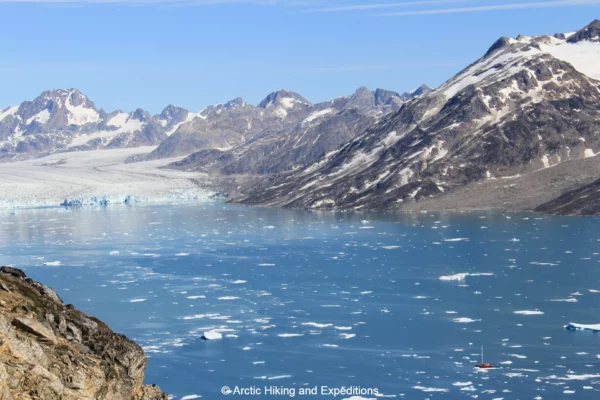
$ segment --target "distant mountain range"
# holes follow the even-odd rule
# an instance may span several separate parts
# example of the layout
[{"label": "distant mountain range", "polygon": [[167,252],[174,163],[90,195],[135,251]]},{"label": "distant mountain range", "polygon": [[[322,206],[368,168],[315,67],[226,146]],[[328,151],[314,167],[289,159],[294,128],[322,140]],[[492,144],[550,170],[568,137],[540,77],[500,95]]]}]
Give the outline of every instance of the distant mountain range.
[{"label": "distant mountain range", "polygon": [[45,155],[56,152],[138,147],[152,145],[160,145],[155,151],[134,161],[188,155],[200,150],[212,150],[224,152],[249,141],[276,133],[290,132],[301,129],[303,120],[311,116],[310,125],[316,125],[344,110],[354,110],[363,115],[376,116],[397,110],[407,100],[430,89],[424,86],[416,90],[415,94],[407,93],[401,94],[381,89],[371,92],[363,87],[352,96],[334,100],[335,106],[327,108],[327,103],[313,105],[298,94],[285,90],[271,93],[257,106],[252,106],[240,98],[208,107],[197,114],[169,104],[159,115],[153,115],[141,109],[128,113],[117,111],[109,113],[97,109],[92,101],[76,89],[46,91],[32,101],[25,101],[19,106],[8,107],[0,111],[0,159],[8,160]]}]

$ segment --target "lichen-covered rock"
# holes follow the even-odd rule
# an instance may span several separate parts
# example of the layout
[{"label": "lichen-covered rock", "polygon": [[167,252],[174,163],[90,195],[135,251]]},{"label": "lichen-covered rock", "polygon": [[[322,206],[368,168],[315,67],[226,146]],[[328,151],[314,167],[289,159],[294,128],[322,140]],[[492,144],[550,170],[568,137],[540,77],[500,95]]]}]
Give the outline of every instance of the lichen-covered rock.
[{"label": "lichen-covered rock", "polygon": [[102,400],[166,400],[168,396],[155,386],[143,386],[146,357],[141,347],[123,336],[113,332],[104,323],[77,310],[73,306],[64,304],[52,289],[30,279],[19,269],[3,266],[0,272],[0,283],[11,290],[0,290],[0,400],[36,399],[51,400],[73,400],[77,399]]}]

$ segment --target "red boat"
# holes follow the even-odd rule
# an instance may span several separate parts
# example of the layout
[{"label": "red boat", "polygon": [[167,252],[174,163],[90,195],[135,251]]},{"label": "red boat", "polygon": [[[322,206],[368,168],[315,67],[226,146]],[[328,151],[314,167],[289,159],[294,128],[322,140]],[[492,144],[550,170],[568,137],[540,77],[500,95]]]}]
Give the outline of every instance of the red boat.
[{"label": "red boat", "polygon": [[476,364],[475,367],[481,369],[488,369],[493,368],[493,365],[489,363],[484,363],[483,358],[483,346],[481,346],[481,364]]}]

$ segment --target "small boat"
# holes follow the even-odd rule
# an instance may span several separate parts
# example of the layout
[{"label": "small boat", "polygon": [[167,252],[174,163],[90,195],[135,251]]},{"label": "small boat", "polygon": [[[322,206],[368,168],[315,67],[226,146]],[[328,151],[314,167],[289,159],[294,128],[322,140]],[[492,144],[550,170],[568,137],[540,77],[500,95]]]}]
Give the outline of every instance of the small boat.
[{"label": "small boat", "polygon": [[481,364],[476,364],[475,367],[481,369],[488,369],[493,368],[493,365],[489,363],[485,363],[483,360],[483,346],[481,346]]}]

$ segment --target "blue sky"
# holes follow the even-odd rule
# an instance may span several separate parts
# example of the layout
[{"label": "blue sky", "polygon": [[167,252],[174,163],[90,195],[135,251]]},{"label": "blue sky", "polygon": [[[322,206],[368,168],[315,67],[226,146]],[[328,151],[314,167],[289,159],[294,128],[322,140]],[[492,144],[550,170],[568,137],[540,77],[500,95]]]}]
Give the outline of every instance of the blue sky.
[{"label": "blue sky", "polygon": [[424,83],[435,87],[482,55],[499,36],[550,34],[575,30],[600,17],[600,0],[290,0],[0,0],[0,109],[33,98],[45,89],[77,87],[107,112],[118,108],[127,111],[140,107],[156,113],[170,103],[196,111],[206,106],[240,96],[255,105],[270,92],[282,88],[292,89],[315,103],[351,93],[360,86],[379,87],[402,92]]}]

